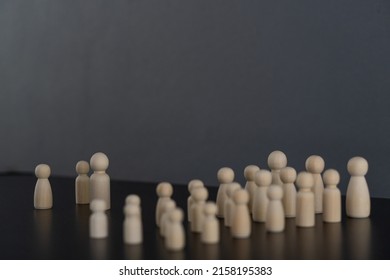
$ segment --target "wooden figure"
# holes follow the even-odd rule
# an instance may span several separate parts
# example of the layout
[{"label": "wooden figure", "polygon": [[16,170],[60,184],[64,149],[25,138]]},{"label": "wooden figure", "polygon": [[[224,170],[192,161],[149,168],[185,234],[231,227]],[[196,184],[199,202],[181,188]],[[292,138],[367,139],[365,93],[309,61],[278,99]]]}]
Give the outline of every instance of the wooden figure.
[{"label": "wooden figure", "polygon": [[225,203],[224,208],[225,206],[224,212],[225,216],[224,221],[224,225],[228,227],[230,227],[232,222],[232,216],[233,218],[235,204],[233,200],[233,196],[234,192],[240,189],[242,189],[240,184],[236,182],[232,182],[234,183],[227,184],[226,190],[227,198],[225,201]]},{"label": "wooden figure", "polygon": [[248,238],[251,233],[251,222],[250,215],[248,207],[249,198],[249,194],[245,189],[241,189],[234,192],[233,196],[233,200],[235,203],[235,208],[231,226],[231,233],[234,238]]},{"label": "wooden figure", "polygon": [[176,208],[170,212],[166,238],[165,239],[165,244],[167,249],[173,251],[178,251],[183,249],[185,245],[185,235],[184,228],[182,224],[182,223],[184,216],[183,210],[179,209],[181,208]]},{"label": "wooden figure", "polygon": [[125,205],[124,210],[125,218],[123,226],[123,231],[124,243],[129,244],[141,244],[143,241],[143,230],[140,212],[140,207],[134,204],[129,204]]},{"label": "wooden figure", "polygon": [[297,177],[296,183],[299,189],[297,196],[296,215],[296,225],[299,227],[315,227],[315,205],[314,194],[312,190],[314,183],[314,179],[312,174],[308,172],[300,172]]},{"label": "wooden figure", "polygon": [[201,240],[203,243],[212,244],[218,243],[220,239],[219,227],[219,223],[216,217],[217,209],[217,205],[213,202],[207,202],[204,207],[204,213],[205,217],[203,222],[203,226],[201,234]]},{"label": "wooden figure", "polygon": [[191,212],[190,210],[193,203],[192,192],[194,189],[202,187],[205,187],[203,182],[201,180],[195,179],[193,180],[191,180],[188,184],[188,190],[190,194],[190,195],[187,200],[187,208],[188,222],[190,222],[192,221]]},{"label": "wooden figure", "polygon": [[255,173],[261,169],[258,166],[254,165],[248,165],[244,170],[244,176],[246,180],[246,183],[244,188],[248,191],[249,195],[249,201],[248,205],[250,213],[252,212],[253,202],[254,195],[257,188],[257,186],[255,182],[254,181]]},{"label": "wooden figure", "polygon": [[276,150],[278,151],[273,151],[268,157],[268,165],[271,171],[272,175],[272,184],[282,185],[282,181],[280,179],[280,170],[285,167],[287,166],[287,158],[285,154],[281,151]]},{"label": "wooden figure", "polygon": [[104,212],[107,208],[106,209],[105,201],[101,199],[94,199],[96,200],[92,200],[90,204],[90,208],[92,211],[89,222],[90,236],[92,238],[106,238],[108,235],[108,218],[105,212]]},{"label": "wooden figure", "polygon": [[88,175],[89,169],[90,171],[89,163],[86,161],[78,161],[76,165],[76,171],[78,175],[75,180],[75,198],[76,204],[89,204],[90,200],[89,195],[90,197],[90,189],[89,185],[90,183],[90,179]]},{"label": "wooden figure", "polygon": [[192,206],[191,207],[192,214],[191,231],[196,233],[200,233],[202,231],[204,216],[204,208],[203,210],[206,201],[208,197],[208,192],[206,188],[198,188],[194,190],[193,191],[193,196],[194,202]]},{"label": "wooden figure", "polygon": [[226,187],[228,183],[232,183],[234,179],[234,172],[231,168],[225,167],[224,167],[218,170],[217,177],[220,185],[217,193],[217,197],[216,201],[217,205],[217,216],[221,218],[224,218],[224,208],[225,200],[227,199],[226,188]]},{"label": "wooden figure", "polygon": [[269,187],[272,181],[272,175],[270,171],[263,169],[255,173],[255,182],[257,186],[253,202],[252,217],[253,221],[258,222],[266,222],[266,214],[268,206],[268,201],[269,201],[267,193]]},{"label": "wooden figure", "polygon": [[105,201],[106,210],[110,209],[110,178],[106,171],[109,165],[109,159],[104,153],[98,152],[93,155],[90,160],[90,166],[94,172],[90,178],[90,200],[101,199]]},{"label": "wooden figure", "polygon": [[156,207],[155,217],[156,221],[156,224],[159,228],[162,213],[165,206],[163,205],[167,202],[171,200],[171,197],[173,193],[173,188],[171,184],[167,182],[162,182],[157,185],[156,190],[156,194],[157,192],[158,199]]},{"label": "wooden figure", "polygon": [[296,179],[297,175],[296,171],[294,168],[290,167],[286,167],[281,170],[280,175],[281,180],[283,183],[282,187],[283,189],[283,198],[282,200],[286,219],[287,218],[291,218],[296,216],[296,199],[297,193],[296,188],[294,183]]},{"label": "wooden figure", "polygon": [[323,195],[323,221],[325,222],[332,223],[341,222],[341,193],[337,186],[340,181],[340,177],[338,172],[333,169],[328,169],[323,174],[323,180],[326,187],[325,187]]},{"label": "wooden figure", "polygon": [[321,174],[323,172],[325,165],[323,158],[317,155],[313,155],[309,157],[308,157],[305,163],[306,170],[313,175],[314,181],[314,185],[313,189],[315,200],[315,213],[322,213],[323,211],[323,196],[324,186]]},{"label": "wooden figure", "polygon": [[282,232],[285,227],[285,216],[282,201],[283,194],[283,190],[281,186],[277,185],[271,185],[268,189],[267,193],[269,200],[265,225],[268,232]]},{"label": "wooden figure", "polygon": [[35,209],[51,209],[53,205],[53,197],[52,192],[51,185],[48,179],[51,173],[50,167],[46,164],[40,164],[36,166],[35,170],[35,174],[37,178],[37,181],[35,186],[34,195],[34,205]]}]

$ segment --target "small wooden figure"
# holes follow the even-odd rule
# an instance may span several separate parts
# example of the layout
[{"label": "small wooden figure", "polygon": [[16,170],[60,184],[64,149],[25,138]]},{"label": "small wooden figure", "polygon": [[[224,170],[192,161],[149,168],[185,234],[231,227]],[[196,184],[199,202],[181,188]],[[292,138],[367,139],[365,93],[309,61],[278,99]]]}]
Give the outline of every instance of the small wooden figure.
[{"label": "small wooden figure", "polygon": [[315,213],[322,213],[323,211],[323,196],[324,186],[321,174],[323,172],[325,165],[323,158],[317,155],[313,155],[309,157],[308,157],[305,163],[306,170],[313,175],[314,181],[314,185],[313,190],[315,198]]},{"label": "small wooden figure", "polygon": [[37,178],[37,181],[35,186],[34,195],[34,205],[35,209],[51,209],[53,205],[53,197],[52,192],[51,185],[48,179],[51,173],[50,167],[46,164],[40,164],[36,166],[35,170],[35,174]]},{"label": "small wooden figure", "polygon": [[141,244],[143,240],[143,231],[142,222],[140,216],[140,209],[137,205],[131,204],[127,204],[124,208],[125,219],[123,225],[123,231],[124,243],[129,244]]},{"label": "small wooden figure", "polygon": [[196,233],[200,233],[202,230],[204,218],[204,208],[203,210],[206,201],[208,197],[208,192],[206,188],[198,188],[194,190],[193,191],[193,196],[194,202],[192,206],[191,207],[192,214],[191,231]]},{"label": "small wooden figure", "polygon": [[94,172],[90,178],[90,200],[101,199],[105,201],[106,210],[110,209],[110,178],[106,171],[109,165],[109,159],[104,153],[98,152],[93,155],[90,160],[90,166]]},{"label": "small wooden figure", "polygon": [[161,234],[164,238],[166,235],[168,225],[167,224],[169,221],[169,214],[172,210],[176,208],[176,203],[175,201],[171,199],[172,200],[168,201],[164,204],[164,208],[161,216],[160,227],[160,236]]},{"label": "small wooden figure", "polygon": [[240,184],[236,182],[232,182],[234,183],[227,184],[226,192],[227,196],[224,207],[225,207],[224,212],[225,213],[224,224],[225,226],[230,227],[232,222],[232,218],[233,218],[235,204],[233,200],[233,196],[234,192],[240,189],[242,189]]},{"label": "small wooden figure", "polygon": [[127,196],[126,195],[125,201],[125,205],[131,204],[136,206],[141,207],[141,200],[139,196],[135,194],[131,194]]},{"label": "small wooden figure", "polygon": [[220,185],[217,193],[217,197],[216,201],[217,205],[217,216],[221,218],[224,218],[224,208],[225,200],[227,199],[226,188],[226,187],[228,183],[232,183],[234,179],[234,172],[231,168],[225,167],[224,167],[218,170],[217,177]]},{"label": "small wooden figure", "polygon": [[328,169],[323,174],[323,180],[326,187],[325,187],[323,195],[323,221],[325,222],[332,223],[341,222],[341,193],[337,186],[340,181],[340,177],[338,172],[333,169]]},{"label": "small wooden figure", "polygon": [[203,222],[203,226],[201,234],[201,240],[203,243],[212,244],[218,243],[220,239],[219,227],[219,223],[216,217],[217,209],[217,205],[213,202],[207,202],[204,207],[204,213],[205,217]]},{"label": "small wooden figure", "polygon": [[234,238],[248,238],[251,233],[251,222],[250,215],[248,207],[249,198],[249,194],[245,189],[241,189],[234,192],[233,196],[233,200],[235,203],[235,208],[232,222],[231,227],[231,233]]},{"label": "small wooden figure", "polygon": [[277,185],[271,185],[268,189],[267,193],[269,200],[267,212],[267,216],[265,225],[268,232],[282,232],[285,227],[285,216],[282,201],[283,194],[283,190],[281,186]]},{"label": "small wooden figure", "polygon": [[187,208],[188,222],[190,222],[192,221],[191,212],[190,210],[193,203],[192,193],[193,189],[199,188],[200,187],[204,187],[204,183],[200,180],[196,179],[192,180],[188,183],[188,190],[190,194],[190,195],[187,200]]},{"label": "small wooden figure", "polygon": [[94,199],[96,200],[92,200],[90,204],[90,208],[92,211],[89,222],[90,236],[92,238],[106,238],[108,235],[108,220],[107,216],[105,212],[106,208],[105,201],[101,199]]},{"label": "small wooden figure", "polygon": [[254,165],[248,165],[244,170],[244,176],[246,180],[246,183],[244,188],[249,192],[249,201],[248,205],[250,213],[252,213],[253,201],[254,196],[257,186],[255,182],[254,181],[255,173],[261,169],[258,166]]},{"label": "small wooden figure", "polygon": [[280,179],[280,170],[285,167],[287,166],[287,158],[285,154],[281,151],[276,150],[278,151],[273,151],[268,157],[268,165],[271,171],[272,175],[272,184],[282,185],[282,181]]},{"label": "small wooden figure", "polygon": [[165,244],[167,249],[173,251],[178,251],[183,249],[185,245],[185,235],[184,228],[182,224],[182,223],[184,216],[183,210],[179,209],[181,208],[176,208],[170,212],[166,238],[165,239]]},{"label": "small wooden figure", "polygon": [[362,157],[352,157],[348,162],[347,167],[348,171],[351,176],[347,187],[346,198],[346,213],[348,217],[355,218],[364,218],[369,217],[371,208],[370,195],[368,185],[365,176],[368,171],[368,164],[367,160]]},{"label": "small wooden figure", "polygon": [[286,219],[287,218],[291,218],[296,216],[296,199],[297,193],[296,188],[294,183],[296,179],[297,175],[296,171],[294,168],[290,167],[286,167],[281,170],[280,175],[281,180],[283,183],[282,187],[283,189],[283,198],[282,200]]},{"label": "small wooden figure", "polygon": [[299,227],[315,227],[315,205],[314,194],[312,190],[314,183],[314,179],[312,174],[308,172],[300,172],[297,177],[296,183],[299,189],[297,196],[296,215],[296,225]]},{"label": "small wooden figure", "polygon": [[270,171],[263,169],[255,173],[255,182],[257,186],[253,202],[252,217],[253,221],[258,222],[266,222],[266,216],[268,205],[268,201],[269,201],[267,193],[269,187],[272,181],[272,175]]},{"label": "small wooden figure", "polygon": [[167,182],[162,182],[157,185],[156,190],[156,194],[157,192],[158,199],[156,207],[155,217],[156,221],[156,224],[159,228],[162,213],[165,206],[163,205],[167,202],[171,200],[171,197],[173,193],[173,188],[171,184]]},{"label": "small wooden figure", "polygon": [[76,165],[76,171],[78,175],[75,180],[75,198],[76,204],[89,204],[90,200],[89,195],[90,197],[90,189],[89,185],[90,183],[90,179],[88,175],[89,169],[90,171],[89,163],[86,161],[78,161]]}]

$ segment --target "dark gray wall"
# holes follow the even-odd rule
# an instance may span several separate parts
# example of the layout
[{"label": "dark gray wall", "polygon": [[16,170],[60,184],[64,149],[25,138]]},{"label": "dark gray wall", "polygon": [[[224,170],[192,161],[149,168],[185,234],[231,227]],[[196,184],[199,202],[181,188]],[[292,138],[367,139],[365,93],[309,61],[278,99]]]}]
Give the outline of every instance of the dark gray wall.
[{"label": "dark gray wall", "polygon": [[301,171],[307,156],[317,153],[325,158],[327,167],[337,168],[343,177],[340,187],[344,192],[348,179],[346,164],[350,157],[360,155],[368,158],[370,169],[367,177],[373,196],[390,197],[390,54],[390,1],[330,0],[277,1],[273,0],[167,0],[76,1],[42,0],[38,1],[1,0],[0,7],[0,88],[1,170],[32,171],[37,163],[50,163],[54,174],[74,176],[74,164],[81,159],[88,159],[96,151],[106,151],[111,161],[109,172],[112,178],[151,181],[167,180],[176,183],[185,183],[194,178],[200,178],[210,185],[217,185],[216,172],[221,166],[230,166],[236,170],[238,181],[243,182],[242,171],[247,164],[257,164],[266,169],[267,155],[275,149],[282,149],[288,156],[290,165]]}]

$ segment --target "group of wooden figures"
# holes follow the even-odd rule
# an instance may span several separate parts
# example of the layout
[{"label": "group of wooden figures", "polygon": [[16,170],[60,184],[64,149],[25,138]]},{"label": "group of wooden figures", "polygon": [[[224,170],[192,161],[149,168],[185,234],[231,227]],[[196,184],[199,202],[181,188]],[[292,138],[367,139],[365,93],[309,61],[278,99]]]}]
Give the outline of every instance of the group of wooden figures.
[{"label": "group of wooden figures", "polygon": [[[297,174],[294,168],[287,166],[287,157],[282,151],[274,151],[268,157],[268,165],[270,170],[262,169],[255,165],[248,165],[243,172],[247,182],[244,188],[234,180],[234,171],[228,167],[220,168],[217,174],[219,185],[216,202],[208,201],[208,191],[201,180],[191,180],[188,185],[189,196],[187,202],[188,223],[192,232],[201,234],[201,242],[210,244],[218,243],[220,238],[218,217],[223,219],[225,226],[230,228],[233,238],[248,238],[251,233],[251,222],[264,222],[268,232],[283,232],[285,225],[285,218],[294,218],[298,227],[315,227],[315,214],[323,214],[323,222],[336,223],[341,221],[342,214],[341,193],[337,186],[340,181],[339,173],[333,169],[329,169],[324,172],[325,163],[322,157],[315,155],[308,157],[305,163],[306,170]],[[108,234],[108,219],[105,211],[110,209],[110,178],[106,173],[109,163],[107,156],[100,152],[91,156],[90,163],[80,160],[75,167],[78,175],[75,181],[75,199],[77,204],[90,204],[91,213],[89,226],[91,238],[106,238]],[[158,198],[155,216],[157,226],[165,241],[166,248],[170,250],[182,250],[185,245],[185,233],[183,223],[184,211],[178,207],[172,198],[173,188],[169,182],[162,182],[157,185],[156,191]],[[353,157],[348,162],[347,167],[350,177],[346,194],[346,215],[352,218],[367,218],[370,214],[370,195],[365,176],[368,170],[368,162],[363,157]],[[138,195],[132,194],[126,197],[124,209],[123,238],[126,244],[142,244],[143,238],[141,211],[141,200]],[[39,209],[52,209],[53,201],[51,187],[48,179],[50,175],[50,166],[40,163],[35,170],[37,178],[34,195],[34,208]],[[94,171],[92,175],[88,176],[90,166]]]}]

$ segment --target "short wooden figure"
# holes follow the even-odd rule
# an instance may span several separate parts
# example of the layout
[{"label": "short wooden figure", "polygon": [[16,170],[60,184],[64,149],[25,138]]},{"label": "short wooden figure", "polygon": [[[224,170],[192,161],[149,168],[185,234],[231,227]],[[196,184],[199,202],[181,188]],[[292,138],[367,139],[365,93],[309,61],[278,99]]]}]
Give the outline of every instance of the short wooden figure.
[{"label": "short wooden figure", "polygon": [[253,202],[252,217],[253,221],[258,222],[266,222],[266,215],[269,201],[267,193],[269,187],[272,181],[272,176],[271,172],[265,169],[263,169],[255,173],[255,182],[257,186]]},{"label": "short wooden figure", "polygon": [[185,245],[185,235],[184,228],[182,224],[184,216],[183,210],[179,209],[181,208],[176,208],[170,212],[168,225],[167,232],[165,240],[165,244],[167,249],[173,251],[178,251],[183,249]]},{"label": "short wooden figure", "polygon": [[341,193],[337,186],[340,181],[340,175],[336,170],[332,169],[327,169],[323,174],[323,179],[325,186],[323,197],[323,221],[325,222],[332,223],[341,222]]},{"label": "short wooden figure", "polygon": [[123,225],[123,233],[124,243],[129,244],[141,244],[143,241],[143,231],[142,222],[140,216],[140,207],[136,205],[130,203],[130,204],[125,205],[124,209],[125,219]]},{"label": "short wooden figure", "polygon": [[308,172],[300,172],[297,177],[296,183],[299,189],[297,196],[296,215],[296,225],[299,227],[315,227],[315,205],[314,194],[312,190],[314,183],[314,179],[312,174]]},{"label": "short wooden figure", "polygon": [[206,201],[208,197],[208,192],[206,188],[198,188],[194,190],[193,191],[193,196],[194,202],[192,206],[191,207],[192,214],[191,231],[196,233],[200,233],[202,230],[204,218],[204,208],[203,210]]},{"label": "short wooden figure", "polygon": [[90,166],[94,172],[90,178],[90,200],[101,199],[105,201],[106,210],[110,209],[111,204],[110,203],[110,178],[106,171],[109,165],[109,160],[107,156],[102,152],[98,152],[93,155],[90,160]]},{"label": "short wooden figure", "polygon": [[309,157],[308,157],[305,163],[306,170],[313,175],[314,180],[313,193],[314,191],[315,201],[315,213],[322,213],[323,211],[323,196],[324,186],[321,174],[323,172],[325,165],[323,158],[317,155],[313,155]]},{"label": "short wooden figure", "polygon": [[89,163],[86,161],[78,161],[76,165],[76,171],[78,175],[75,180],[75,198],[76,204],[89,204],[90,200],[89,195],[90,197],[90,179],[88,175],[89,169],[90,171]]},{"label": "short wooden figure", "polygon": [[277,185],[271,185],[268,189],[267,193],[269,200],[265,225],[268,232],[274,232],[274,233],[283,231],[285,227],[285,216],[282,201],[283,194],[283,190],[281,186]]},{"label": "short wooden figure", "polygon": [[233,196],[233,200],[235,203],[235,208],[231,226],[231,233],[234,238],[248,238],[251,233],[251,220],[249,211],[248,206],[249,198],[249,194],[245,189],[241,189],[234,192]]},{"label": "short wooden figure", "polygon": [[191,212],[190,210],[193,203],[192,192],[193,190],[197,188],[204,187],[204,182],[198,179],[193,179],[195,180],[191,180],[188,184],[188,190],[190,194],[187,200],[187,210],[188,222],[190,222],[192,221]]},{"label": "short wooden figure", "polygon": [[348,171],[351,176],[347,187],[346,198],[346,213],[348,217],[355,218],[365,218],[369,217],[371,209],[370,195],[368,185],[365,176],[368,171],[368,164],[367,160],[362,157],[352,157],[348,162],[347,167]]},{"label": "short wooden figure", "polygon": [[205,217],[203,223],[203,228],[201,234],[201,240],[203,243],[210,244],[214,244],[219,242],[220,238],[219,227],[219,223],[216,217],[217,209],[217,205],[213,202],[207,202],[204,207],[204,213]]},{"label": "short wooden figure", "polygon": [[282,200],[284,209],[285,217],[287,218],[291,218],[296,216],[296,199],[297,193],[296,189],[295,184],[294,185],[297,175],[296,171],[294,168],[290,167],[286,167],[281,170],[280,175],[281,180],[283,183],[282,187],[283,189],[283,198]]},{"label": "short wooden figure", "polygon": [[244,170],[244,176],[246,180],[246,183],[244,188],[249,192],[249,204],[248,202],[249,211],[252,212],[253,202],[254,195],[257,187],[256,183],[254,182],[255,174],[256,172],[260,170],[260,169],[258,166],[254,165],[248,165]]},{"label": "short wooden figure", "polygon": [[219,188],[217,193],[217,197],[216,201],[217,205],[217,216],[221,218],[224,218],[224,208],[225,200],[227,199],[226,188],[226,187],[228,183],[232,183],[234,179],[234,172],[231,168],[227,167],[224,167],[218,170],[217,176],[219,184]]},{"label": "short wooden figure", "polygon": [[51,209],[53,205],[53,197],[52,192],[51,185],[48,179],[51,173],[50,167],[46,164],[40,164],[36,166],[35,170],[35,174],[37,178],[37,181],[35,186],[34,195],[34,205],[35,209]]},{"label": "short wooden figure", "polygon": [[167,202],[171,200],[171,197],[173,193],[173,188],[171,184],[167,182],[162,182],[158,184],[156,188],[156,192],[158,197],[155,214],[156,224],[158,226],[160,226],[160,222],[162,213],[165,206],[163,205]]},{"label": "short wooden figure", "polygon": [[92,238],[106,238],[108,235],[108,218],[105,212],[106,208],[105,201],[101,199],[94,199],[96,200],[92,200],[90,204],[90,208],[92,211],[89,222],[90,236]]},{"label": "short wooden figure", "polygon": [[228,227],[230,227],[232,222],[232,216],[233,218],[235,204],[233,200],[233,196],[234,192],[240,189],[242,189],[240,184],[236,182],[232,182],[234,183],[227,184],[226,192],[227,196],[224,207],[225,207],[224,212],[225,216],[224,221],[224,225]]}]

